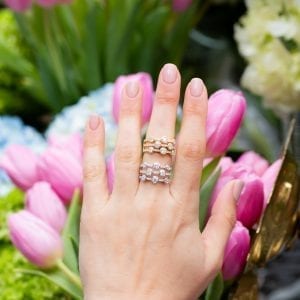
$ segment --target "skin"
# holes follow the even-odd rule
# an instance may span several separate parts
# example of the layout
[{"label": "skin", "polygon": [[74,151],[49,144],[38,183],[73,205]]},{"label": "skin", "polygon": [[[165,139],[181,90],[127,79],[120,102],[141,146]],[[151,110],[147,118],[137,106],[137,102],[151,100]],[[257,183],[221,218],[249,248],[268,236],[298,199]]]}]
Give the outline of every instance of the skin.
[{"label": "skin", "polygon": [[[212,213],[203,232],[199,231],[198,213],[199,209],[199,185],[205,149],[205,123],[207,111],[207,91],[202,81],[197,78],[191,81],[186,88],[183,109],[183,120],[177,144],[176,160],[172,162],[171,157],[157,154],[146,154],[142,157],[141,136],[141,102],[143,91],[136,81],[128,83],[123,91],[120,112],[119,130],[115,154],[116,175],[112,194],[108,193],[104,153],[104,124],[100,117],[92,116],[86,126],[84,160],[84,192],[80,231],[80,272],[86,300],[100,299],[140,299],[171,300],[196,299],[221,269],[225,245],[235,223],[235,202],[242,187],[241,182],[236,180],[227,184],[222,191],[213,208]],[[174,137],[176,113],[180,94],[180,73],[174,65],[168,64],[162,68],[159,76],[153,110],[147,133],[148,137],[159,138],[163,136]],[[138,182],[139,166],[142,161],[173,164],[174,176],[171,184],[153,184],[149,182]]]}]

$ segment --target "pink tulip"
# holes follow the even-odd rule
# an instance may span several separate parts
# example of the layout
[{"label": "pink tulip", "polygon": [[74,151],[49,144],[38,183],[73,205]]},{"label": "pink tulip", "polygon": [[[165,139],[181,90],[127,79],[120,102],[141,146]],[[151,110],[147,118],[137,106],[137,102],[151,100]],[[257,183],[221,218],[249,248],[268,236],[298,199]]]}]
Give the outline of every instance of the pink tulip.
[{"label": "pink tulip", "polygon": [[239,163],[236,163],[224,172],[223,176],[229,176],[235,179],[239,179],[244,182],[244,186],[241,193],[239,200],[237,202],[237,218],[242,224],[248,228],[252,228],[259,220],[263,211],[264,200],[263,185],[261,178],[257,176],[254,172],[252,172],[251,168],[246,166]]},{"label": "pink tulip", "polygon": [[24,210],[17,213],[11,214],[8,219],[8,225],[11,239],[16,248],[32,263],[42,268],[52,268],[58,260],[62,258],[63,251],[62,246],[62,241],[58,233],[51,227],[34,215],[27,211]]},{"label": "pink tulip", "polygon": [[264,186],[264,200],[265,198],[264,204],[264,208],[265,208],[270,199],[269,199],[273,190],[275,183],[281,167],[282,163],[282,159],[279,159],[273,163],[264,173],[261,178]]},{"label": "pink tulip", "polygon": [[194,0],[173,0],[172,6],[173,10],[178,12],[182,12],[188,9],[191,5],[193,1]]},{"label": "pink tulip", "polygon": [[63,201],[65,204],[69,204],[76,189],[82,189],[82,184],[83,178],[81,162],[74,155],[70,155],[69,151],[61,149],[54,147],[50,147],[42,155],[38,165],[38,170],[41,177],[43,181],[49,182],[54,190]]},{"label": "pink tulip", "polygon": [[24,146],[18,145],[10,145],[5,151],[3,155],[0,159],[0,168],[4,170],[8,175],[14,183],[17,186],[23,190],[26,190],[32,186],[32,185],[39,180],[38,172],[37,168],[38,160],[38,156],[30,149]]},{"label": "pink tulip", "polygon": [[119,113],[122,94],[123,89],[127,83],[131,81],[138,81],[143,90],[142,109],[142,124],[147,123],[150,119],[153,103],[153,97],[154,93],[153,89],[153,85],[151,77],[148,73],[142,73],[137,73],[132,75],[122,76],[118,77],[115,83],[113,95],[113,117],[117,123],[119,119]]},{"label": "pink tulip", "polygon": [[81,161],[82,161],[83,155],[83,139],[80,133],[76,133],[68,136],[59,136],[53,135],[48,138],[48,143],[50,147],[55,147],[69,151],[71,154],[75,155],[75,157]]},{"label": "pink tulip", "polygon": [[228,241],[225,249],[224,258],[222,269],[223,278],[226,280],[232,279],[241,274],[244,269],[246,262],[247,256],[250,250],[250,235],[248,229],[243,226],[239,221],[237,221]]},{"label": "pink tulip", "polygon": [[227,150],[239,130],[246,108],[246,101],[242,93],[236,91],[223,89],[214,93],[210,98],[208,102],[208,111],[206,127],[207,151],[207,156],[215,157],[221,155]]},{"label": "pink tulip", "polygon": [[4,0],[5,5],[12,9],[13,10],[17,12],[23,12],[30,8],[32,4],[32,0]]},{"label": "pink tulip", "polygon": [[115,156],[113,152],[107,159],[106,162],[106,168],[108,183],[108,188],[110,193],[111,193],[113,188],[115,175]]},{"label": "pink tulip", "polygon": [[47,7],[45,8],[50,7],[56,5],[59,1],[57,0],[36,0],[36,1],[38,4],[39,5],[43,7]]},{"label": "pink tulip", "polygon": [[237,161],[239,163],[244,164],[251,167],[254,172],[259,176],[263,176],[261,175],[265,172],[269,165],[268,161],[263,158],[258,154],[253,151],[248,151],[241,155]]},{"label": "pink tulip", "polygon": [[61,232],[64,226],[67,217],[67,213],[65,208],[62,202],[52,189],[48,182],[37,182],[31,189],[27,191],[26,196],[26,209],[33,214],[38,217],[49,225],[57,231]]}]

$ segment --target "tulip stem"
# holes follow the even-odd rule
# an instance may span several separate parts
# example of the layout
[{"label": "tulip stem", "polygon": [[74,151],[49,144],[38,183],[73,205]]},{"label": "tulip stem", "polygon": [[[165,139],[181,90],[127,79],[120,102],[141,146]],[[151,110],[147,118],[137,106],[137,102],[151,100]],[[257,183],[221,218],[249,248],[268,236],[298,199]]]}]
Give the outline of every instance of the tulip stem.
[{"label": "tulip stem", "polygon": [[57,266],[67,277],[69,279],[76,285],[80,288],[82,288],[82,284],[80,278],[67,267],[62,260],[58,260],[57,265]]}]

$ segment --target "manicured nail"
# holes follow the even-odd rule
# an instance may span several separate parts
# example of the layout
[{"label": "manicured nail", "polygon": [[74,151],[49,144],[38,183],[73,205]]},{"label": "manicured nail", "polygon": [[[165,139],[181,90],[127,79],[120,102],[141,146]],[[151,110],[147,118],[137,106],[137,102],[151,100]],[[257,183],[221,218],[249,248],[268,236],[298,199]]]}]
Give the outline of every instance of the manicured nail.
[{"label": "manicured nail", "polygon": [[201,95],[203,90],[203,83],[201,79],[197,78],[193,78],[190,83],[190,92],[192,96],[197,97]]},{"label": "manicured nail", "polygon": [[131,81],[126,84],[126,93],[128,97],[132,98],[136,97],[139,91],[139,83],[136,81]]},{"label": "manicured nail", "polygon": [[98,127],[100,123],[100,118],[97,116],[96,115],[92,115],[89,120],[89,126],[91,130],[96,130]]},{"label": "manicured nail", "polygon": [[165,82],[169,84],[171,84],[175,82],[177,77],[177,68],[172,64],[166,64],[163,68],[162,73],[162,77]]},{"label": "manicured nail", "polygon": [[232,191],[234,199],[236,200],[234,201],[238,201],[239,198],[241,193],[244,186],[244,182],[240,180],[234,180]]}]

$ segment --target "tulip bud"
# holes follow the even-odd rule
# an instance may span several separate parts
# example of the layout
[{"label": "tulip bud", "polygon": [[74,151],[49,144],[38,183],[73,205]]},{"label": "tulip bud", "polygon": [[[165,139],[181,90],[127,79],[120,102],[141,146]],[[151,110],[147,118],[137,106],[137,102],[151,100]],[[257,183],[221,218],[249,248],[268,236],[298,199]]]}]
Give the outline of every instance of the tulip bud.
[{"label": "tulip bud", "polygon": [[81,161],[82,161],[83,155],[83,139],[81,135],[82,134],[77,133],[66,136],[61,136],[51,135],[48,139],[48,143],[50,147],[56,147],[68,151]]},{"label": "tulip bud", "polygon": [[123,89],[128,82],[133,81],[138,81],[143,91],[142,106],[142,124],[147,123],[150,119],[153,103],[153,97],[154,93],[153,89],[153,85],[151,77],[148,73],[138,73],[131,75],[123,76],[119,76],[116,81],[114,86],[113,97],[113,117],[118,124],[119,118],[120,104],[121,102]]},{"label": "tulip bud", "polygon": [[236,91],[223,89],[214,93],[210,98],[208,102],[208,110],[206,127],[207,151],[207,156],[211,156],[213,157],[221,155],[227,150],[239,129],[246,109],[246,101],[242,93]]},{"label": "tulip bud", "polygon": [[261,178],[257,176],[254,172],[252,172],[251,168],[246,166],[239,163],[235,163],[234,165],[224,172],[223,176],[230,176],[235,179],[239,179],[244,182],[244,186],[237,202],[237,218],[242,224],[248,228],[252,228],[259,220],[263,211],[264,200],[263,185]]},{"label": "tulip bud", "polygon": [[264,186],[264,200],[265,198],[264,204],[264,208],[265,208],[269,200],[271,193],[273,189],[281,167],[282,163],[282,159],[279,159],[273,163],[264,173],[261,178]]},{"label": "tulip bud", "polygon": [[237,161],[239,163],[244,164],[251,167],[254,172],[259,176],[263,176],[261,175],[265,172],[269,165],[268,161],[263,158],[258,154],[253,151],[248,151],[241,155]]},{"label": "tulip bud", "polygon": [[43,7],[47,7],[45,8],[53,6],[56,4],[57,4],[58,0],[36,0],[39,5]]},{"label": "tulip bud", "polygon": [[57,231],[61,232],[64,226],[66,220],[67,214],[66,210],[63,204],[59,198],[53,190],[52,190],[50,185],[46,182],[37,182],[31,189],[27,191],[25,199],[26,207],[27,210],[45,222]]},{"label": "tulip bud", "polygon": [[250,250],[250,235],[248,229],[243,226],[239,221],[237,221],[227,243],[224,254],[224,259],[222,269],[223,278],[226,280],[232,279],[242,273],[244,269],[246,262],[247,256]]},{"label": "tulip bud", "polygon": [[114,152],[107,158],[106,163],[106,168],[108,184],[108,188],[110,193],[111,193],[113,188],[115,175],[115,156]]},{"label": "tulip bud", "polygon": [[173,10],[178,12],[182,12],[188,9],[191,5],[193,1],[194,0],[173,0],[172,6]]},{"label": "tulip bud", "polygon": [[50,268],[54,266],[57,261],[62,258],[63,250],[62,240],[58,233],[51,227],[34,215],[27,211],[24,210],[17,213],[11,214],[8,219],[8,226],[12,242],[19,251],[32,263],[42,268]]},{"label": "tulip bud", "polygon": [[17,186],[23,190],[26,190],[32,186],[36,182],[39,180],[38,172],[37,168],[38,160],[38,156],[30,149],[24,146],[18,145],[10,145],[5,151],[3,155],[0,159],[0,168],[3,169],[14,183]]},{"label": "tulip bud", "polygon": [[81,189],[83,180],[82,167],[80,162],[74,155],[70,155],[69,151],[53,147],[50,147],[43,153],[40,160],[38,165],[38,169],[41,179],[50,183],[52,187],[65,204],[69,204],[76,189]]},{"label": "tulip bud", "polygon": [[9,7],[11,9],[17,12],[22,12],[30,8],[32,4],[32,0],[4,0],[5,5]]}]

